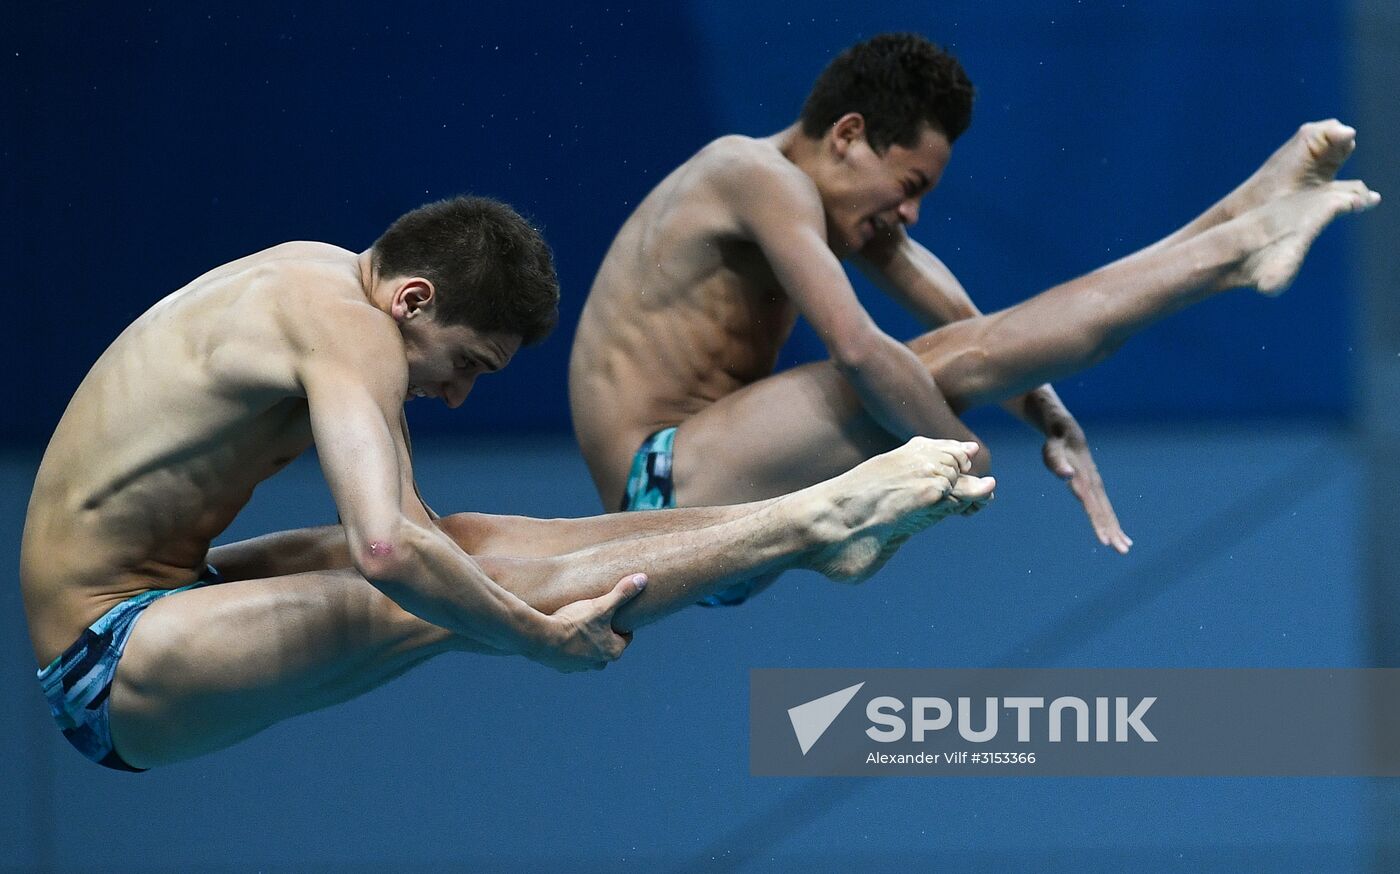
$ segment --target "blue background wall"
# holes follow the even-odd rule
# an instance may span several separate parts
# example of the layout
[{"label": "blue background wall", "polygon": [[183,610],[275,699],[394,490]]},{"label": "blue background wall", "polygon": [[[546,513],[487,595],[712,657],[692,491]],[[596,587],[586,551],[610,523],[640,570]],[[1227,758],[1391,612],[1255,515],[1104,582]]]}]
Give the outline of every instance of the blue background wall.
[{"label": "blue background wall", "polygon": [[[612,233],[654,182],[708,140],[724,133],[768,134],[792,120],[813,77],[840,47],[884,29],[917,29],[951,46],[980,88],[976,117],[915,234],[950,264],[985,309],[1000,308],[1150,242],[1194,215],[1243,178],[1304,119],[1347,115],[1341,6],[1248,1],[1118,4],[1042,2],[856,5],[821,0],[802,4],[718,2],[607,4],[340,4],[159,3],[135,8],[29,4],[12,9],[0,39],[4,110],[0,234],[12,292],[0,355],[10,407],[0,440],[44,439],[91,362],[126,323],[156,299],[218,263],[287,239],[318,239],[362,249],[398,214],[427,200],[466,190],[504,198],[542,223],[556,251],[565,296],[563,326],[552,339],[482,386],[466,411],[412,410],[419,431],[567,430],[565,365],[575,318]],[[1086,418],[1347,414],[1350,346],[1348,228],[1326,235],[1289,299],[1277,304],[1240,295],[1182,315],[1131,344],[1116,361],[1062,388]],[[898,337],[918,330],[894,305],[869,293],[870,309]],[[810,335],[799,332],[787,361],[822,355]]]}]

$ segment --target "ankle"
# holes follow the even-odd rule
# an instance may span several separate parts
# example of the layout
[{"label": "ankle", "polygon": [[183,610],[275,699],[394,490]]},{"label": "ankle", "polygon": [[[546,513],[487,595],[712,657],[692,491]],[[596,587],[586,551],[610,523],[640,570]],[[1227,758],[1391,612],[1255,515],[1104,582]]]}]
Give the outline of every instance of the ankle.
[{"label": "ankle", "polygon": [[814,552],[819,552],[845,541],[853,533],[835,503],[819,485],[785,496],[770,507],[779,525],[787,527],[794,531],[803,550]]}]

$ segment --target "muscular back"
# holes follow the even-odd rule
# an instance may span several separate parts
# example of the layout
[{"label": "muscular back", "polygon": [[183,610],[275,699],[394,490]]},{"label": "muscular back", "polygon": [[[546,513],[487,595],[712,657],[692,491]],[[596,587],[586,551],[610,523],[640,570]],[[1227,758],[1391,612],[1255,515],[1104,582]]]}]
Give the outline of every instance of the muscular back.
[{"label": "muscular back", "polygon": [[746,237],[726,189],[739,173],[799,173],[770,142],[731,135],[711,143],[668,176],[643,200],[621,229],[605,257],[582,314],[570,362],[570,399],[577,438],[608,509],[617,508],[634,451],[651,432],[681,422],[723,397],[772,372],[780,348],[792,329],[797,314],[756,243]]},{"label": "muscular back", "polygon": [[173,588],[196,580],[210,544],[247,502],[255,486],[302,452],[311,442],[306,403],[298,387],[293,348],[286,331],[289,313],[365,303],[353,253],[321,243],[289,243],[230,263],[203,276],[157,303],[121,334],[97,361],[72,399],[46,451],[31,496],[22,545],[21,580],[35,651],[41,665],[52,659],[88,625],[121,600],[153,588]]}]

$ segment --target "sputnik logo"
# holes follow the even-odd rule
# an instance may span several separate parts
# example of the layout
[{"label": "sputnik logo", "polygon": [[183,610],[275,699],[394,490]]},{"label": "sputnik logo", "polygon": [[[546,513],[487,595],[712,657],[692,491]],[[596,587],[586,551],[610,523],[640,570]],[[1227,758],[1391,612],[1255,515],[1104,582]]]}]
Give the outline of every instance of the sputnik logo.
[{"label": "sputnik logo", "polygon": [[788,709],[788,714],[802,753],[804,757],[815,743],[819,740],[864,684],[863,682]]}]

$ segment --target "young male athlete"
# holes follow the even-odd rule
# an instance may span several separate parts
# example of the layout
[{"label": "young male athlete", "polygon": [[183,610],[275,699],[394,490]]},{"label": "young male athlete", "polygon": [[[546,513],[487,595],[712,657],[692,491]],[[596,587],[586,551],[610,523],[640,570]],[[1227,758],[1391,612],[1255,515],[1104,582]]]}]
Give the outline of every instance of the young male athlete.
[{"label": "young male athlete", "polygon": [[[1045,434],[1044,461],[1082,500],[1100,541],[1123,553],[1131,546],[1110,505],[1082,431],[1047,381],[1089,367],[1150,322],[1225,289],[1245,287],[1276,294],[1290,282],[1317,233],[1340,213],[1367,209],[1380,199],[1360,182],[1332,180],[1354,145],[1354,130],[1333,120],[1305,125],[1245,183],[1193,222],[1149,248],[992,316],[983,316],[945,265],[905,233],[949,161],[952,144],[970,123],[973,90],[958,61],[920,36],[881,35],[846,50],[819,76],[795,124],[765,139],[729,135],[711,143],[660,182],[625,222],[604,258],[582,314],[570,363],[570,397],[575,431],[605,506],[625,510],[721,504],[773,496],[827,478],[916,434],[973,440],[956,413],[996,400]],[[904,346],[881,331],[861,306],[840,264],[845,258],[935,330]],[[801,314],[826,344],[831,360],[772,375],[779,351]],[[739,603],[750,591],[739,586],[706,603]]]},{"label": "young male athlete", "polygon": [[[21,583],[41,684],[63,734],[90,759],[118,769],[143,769],[227,746],[289,716],[354,697],[443,650],[518,653],[564,671],[598,668],[621,654],[632,629],[750,575],[806,566],[843,580],[868,577],[911,532],[988,498],[993,482],[965,475],[976,446],[950,441],[917,440],[835,480],[784,498],[739,507],[599,519],[545,521],[463,515],[434,520],[417,495],[401,414],[406,398],[432,396],[458,407],[478,376],[504,368],[519,347],[544,337],[556,322],[558,288],[549,251],[538,233],[508,207],[486,199],[460,198],[423,207],[400,218],[367,252],[357,254],[323,243],[287,243],[219,267],[157,303],[114,340],[80,385],[47,448],[30,499],[21,552]],[[343,524],[209,548],[262,482],[314,443]]]}]

